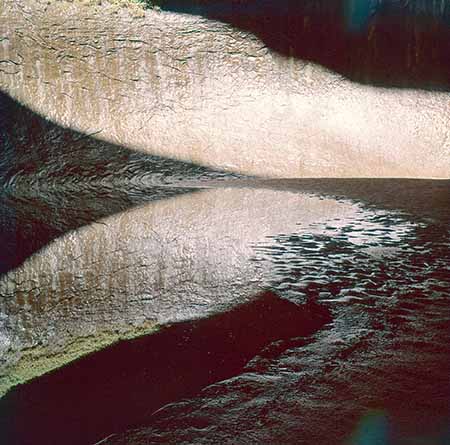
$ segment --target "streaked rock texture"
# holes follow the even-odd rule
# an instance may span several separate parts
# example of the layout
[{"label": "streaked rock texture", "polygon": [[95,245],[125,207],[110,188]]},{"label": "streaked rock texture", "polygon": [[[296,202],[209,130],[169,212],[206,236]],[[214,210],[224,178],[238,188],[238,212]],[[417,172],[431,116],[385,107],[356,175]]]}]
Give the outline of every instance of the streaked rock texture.
[{"label": "streaked rock texture", "polygon": [[[4,0],[0,17],[0,87],[14,97],[57,122],[111,142],[123,144],[136,149],[231,171],[271,177],[419,177],[448,178],[450,170],[450,95],[446,92],[373,87],[353,82],[308,60],[300,59],[299,43],[292,49],[297,57],[289,57],[245,29],[199,16],[163,11],[146,11],[144,17],[136,17],[132,11],[104,5],[97,9],[67,2],[47,2],[36,0]],[[448,65],[440,68],[444,80]]]}]

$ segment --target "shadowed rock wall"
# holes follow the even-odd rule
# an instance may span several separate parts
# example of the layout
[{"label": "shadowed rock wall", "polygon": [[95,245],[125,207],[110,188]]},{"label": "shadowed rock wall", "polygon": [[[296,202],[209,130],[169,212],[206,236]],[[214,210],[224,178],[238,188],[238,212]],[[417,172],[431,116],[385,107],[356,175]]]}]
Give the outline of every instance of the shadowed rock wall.
[{"label": "shadowed rock wall", "polygon": [[450,2],[445,0],[229,0],[158,0],[164,10],[198,15],[223,22],[256,35],[270,48],[283,55],[317,63],[360,83],[384,86],[417,88],[449,91],[450,84]]},{"label": "shadowed rock wall", "polygon": [[140,150],[236,172],[273,177],[419,177],[448,178],[450,170],[450,95],[445,92],[374,87],[353,82],[306,59],[296,49],[295,58],[276,50],[248,30],[199,16],[163,11],[146,11],[143,17],[136,17],[132,11],[104,5],[99,9],[66,2],[47,3],[36,0],[6,0],[0,14],[0,87],[14,97],[62,125]]}]

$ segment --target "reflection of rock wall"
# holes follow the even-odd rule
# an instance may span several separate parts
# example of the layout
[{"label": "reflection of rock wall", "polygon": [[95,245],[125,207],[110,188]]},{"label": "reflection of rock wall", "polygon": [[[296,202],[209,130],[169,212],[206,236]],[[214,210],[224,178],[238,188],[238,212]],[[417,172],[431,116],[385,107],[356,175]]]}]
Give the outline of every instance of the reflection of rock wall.
[{"label": "reflection of rock wall", "polygon": [[[297,193],[247,189],[219,189],[194,193],[160,201],[101,220],[57,239],[0,279],[0,313],[9,316],[4,329],[11,347],[10,354],[20,354],[21,349],[39,346],[35,359],[53,353],[61,353],[74,341],[82,354],[102,344],[116,340],[120,333],[126,335],[139,334],[151,328],[154,324],[194,318],[249,299],[267,286],[270,278],[270,264],[250,261],[256,255],[252,246],[265,240],[267,236],[302,230],[296,225],[301,221],[304,226],[334,218],[353,215],[358,210],[356,206],[327,199],[321,199]],[[79,345],[80,339],[92,337],[92,344]]]},{"label": "reflection of rock wall", "polygon": [[284,177],[331,176],[449,177],[450,167],[449,137],[450,115],[450,95],[445,93],[375,88],[352,83],[335,74],[312,64],[278,55],[250,33],[239,31],[227,25],[193,16],[162,12],[147,11],[144,18],[137,18],[125,9],[113,14],[113,7],[103,6],[100,11],[67,2],[47,2],[19,0],[5,0],[0,16],[0,87],[23,102],[61,124],[89,133],[98,132],[97,137],[146,151],[225,169],[259,175]]}]

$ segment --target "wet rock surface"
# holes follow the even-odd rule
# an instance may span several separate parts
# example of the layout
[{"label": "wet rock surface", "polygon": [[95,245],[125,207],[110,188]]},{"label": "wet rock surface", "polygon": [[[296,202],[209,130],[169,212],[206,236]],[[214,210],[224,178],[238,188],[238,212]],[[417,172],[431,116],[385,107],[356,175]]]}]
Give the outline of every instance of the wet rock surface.
[{"label": "wet rock surface", "polygon": [[113,214],[148,203],[201,189],[203,181],[208,181],[237,178],[241,175],[210,169],[197,165],[133,151],[125,147],[103,142],[93,137],[57,125],[19,104],[6,94],[0,92],[0,133],[2,138],[0,166],[0,186],[2,229],[0,236],[3,248],[0,254],[0,275],[18,266],[29,256],[59,236]]},{"label": "wet rock surface", "polygon": [[[304,322],[293,322],[291,334],[279,334],[285,324],[279,314],[290,315],[289,304],[270,310],[249,312],[256,323],[273,327],[263,341],[256,341],[229,375],[212,359],[214,373],[189,373],[198,379],[194,386],[184,385],[186,373],[169,359],[157,388],[169,387],[172,376],[178,383],[177,390],[150,403],[145,400],[120,404],[108,399],[121,421],[109,416],[105,424],[92,417],[89,429],[80,426],[75,415],[72,425],[62,420],[51,434],[45,413],[72,401],[59,389],[43,411],[33,409],[54,380],[64,384],[65,370],[77,381],[84,363],[96,363],[95,369],[114,368],[114,363],[137,363],[147,355],[138,347],[162,338],[170,359],[172,330],[118,345],[122,360],[114,360],[106,350],[15,390],[2,398],[2,433],[9,443],[27,443],[26,431],[36,431],[31,443],[59,443],[70,427],[75,444],[92,434],[99,439],[109,436],[106,443],[334,443],[349,439],[362,418],[376,409],[394,444],[421,439],[445,444],[449,393],[449,204],[449,182],[425,180],[263,180],[244,178],[188,164],[136,153],[57,126],[19,107],[10,119],[2,119],[5,148],[1,213],[3,243],[15,254],[2,256],[1,307],[2,391],[119,340],[151,332],[156,326],[184,321],[187,332],[174,347],[184,349],[186,336],[201,347],[199,353],[216,357],[224,347],[235,348],[226,335],[204,344],[192,333],[190,320],[229,310],[267,290],[296,305],[317,305],[332,318],[329,324],[305,339]],[[104,391],[115,394],[152,394],[156,387],[142,377],[144,370],[136,366],[135,378],[105,377]],[[97,408],[105,401],[93,391],[84,392],[90,373],[76,385],[79,407],[88,395]],[[200,336],[204,341],[218,331],[206,320]],[[39,151],[27,151],[31,139]],[[152,416],[153,411],[168,401],[172,402]],[[316,319],[313,311],[306,325]]]}]

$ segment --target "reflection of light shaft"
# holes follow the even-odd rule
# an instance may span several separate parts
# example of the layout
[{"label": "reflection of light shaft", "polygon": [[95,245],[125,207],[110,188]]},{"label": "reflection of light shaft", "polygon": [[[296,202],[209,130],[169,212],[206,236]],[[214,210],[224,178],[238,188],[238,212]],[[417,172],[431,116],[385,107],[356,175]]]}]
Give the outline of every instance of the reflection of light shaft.
[{"label": "reflection of light shaft", "polygon": [[270,265],[250,261],[255,254],[253,246],[278,233],[288,233],[299,230],[298,223],[302,221],[305,231],[309,225],[332,218],[349,217],[357,212],[357,206],[328,199],[321,199],[298,193],[265,190],[264,189],[214,189],[157,202],[106,218],[99,224],[95,223],[63,236],[26,260],[23,265],[5,275],[0,281],[0,293],[8,298],[2,299],[2,312],[10,316],[8,334],[14,350],[40,343],[55,350],[61,349],[71,339],[97,333],[119,331],[154,320],[161,322],[193,318],[250,298],[269,283]]},{"label": "reflection of light shaft", "polygon": [[[387,236],[382,226],[369,221],[368,215],[357,204],[318,197],[298,192],[248,188],[210,189],[155,202],[108,217],[60,237],[27,259],[23,264],[0,279],[0,293],[7,298],[1,300],[1,313],[8,316],[7,340],[13,351],[41,344],[43,355],[47,347],[56,352],[63,350],[68,342],[90,335],[113,340],[118,337],[107,333],[133,331],[145,333],[155,324],[199,317],[249,299],[258,292],[270,286],[276,269],[271,261],[254,261],[269,240],[294,235],[339,237],[350,228],[361,238],[352,239],[345,235],[349,242],[357,245],[371,237],[373,242],[380,243],[379,236]],[[308,247],[296,253],[296,261],[308,260]],[[409,225],[399,224],[400,232],[410,230]],[[83,345],[85,354],[90,346]],[[395,239],[395,232],[388,237]]]}]

